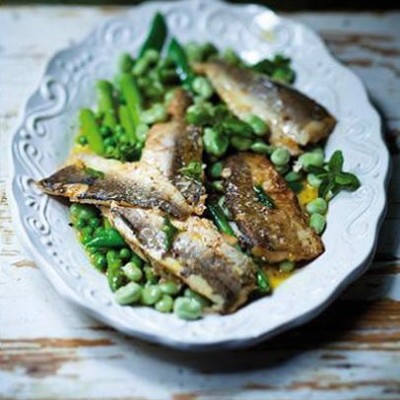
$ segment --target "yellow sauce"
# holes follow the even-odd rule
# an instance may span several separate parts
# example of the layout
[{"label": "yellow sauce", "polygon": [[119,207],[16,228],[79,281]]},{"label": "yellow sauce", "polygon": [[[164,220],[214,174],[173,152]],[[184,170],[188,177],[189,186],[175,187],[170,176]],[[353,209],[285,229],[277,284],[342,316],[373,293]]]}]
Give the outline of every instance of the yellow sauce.
[{"label": "yellow sauce", "polygon": [[318,197],[318,189],[315,188],[311,186],[305,181],[303,181],[304,187],[302,191],[298,194],[299,204],[303,207],[308,203]]}]

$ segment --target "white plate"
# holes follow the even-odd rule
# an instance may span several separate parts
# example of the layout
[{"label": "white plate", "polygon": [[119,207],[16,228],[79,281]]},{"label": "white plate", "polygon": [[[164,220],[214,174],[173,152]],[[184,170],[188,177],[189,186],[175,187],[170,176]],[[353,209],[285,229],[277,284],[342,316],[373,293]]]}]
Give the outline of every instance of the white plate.
[{"label": "white plate", "polygon": [[[83,42],[56,54],[49,63],[39,87],[28,101],[19,127],[12,140],[13,173],[10,190],[10,197],[17,233],[31,256],[37,262],[60,293],[100,320],[129,335],[180,349],[216,349],[248,346],[307,321],[323,310],[345,287],[365,270],[375,248],[376,235],[385,210],[385,188],[389,163],[388,153],[382,138],[380,118],[369,102],[361,82],[354,74],[334,60],[316,34],[301,24],[278,16],[267,9],[254,5],[234,6],[215,1],[194,1],[147,3],[99,27]],[[325,106],[336,116],[339,122],[327,145],[328,156],[336,149],[342,149],[345,157],[345,168],[356,173],[361,178],[362,186],[357,192],[341,194],[331,202],[327,229],[323,236],[326,252],[279,287],[272,296],[261,299],[228,316],[208,316],[195,322],[185,322],[171,315],[164,315],[146,307],[121,307],[115,303],[104,276],[91,266],[68,223],[67,207],[38,191],[32,181],[49,175],[63,163],[73,143],[78,109],[94,102],[94,81],[98,78],[111,78],[115,72],[118,53],[128,50],[135,53],[146,35],[151,18],[157,9],[166,15],[171,32],[184,42],[189,40],[210,41],[221,47],[231,46],[250,62],[280,52],[292,57],[297,75],[296,86]]]}]

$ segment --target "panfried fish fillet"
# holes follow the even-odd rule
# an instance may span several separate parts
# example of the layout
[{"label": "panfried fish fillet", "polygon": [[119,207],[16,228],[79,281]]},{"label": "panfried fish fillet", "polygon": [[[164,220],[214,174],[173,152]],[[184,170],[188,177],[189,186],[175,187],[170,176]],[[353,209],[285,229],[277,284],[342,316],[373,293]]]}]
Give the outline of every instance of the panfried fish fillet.
[{"label": "panfried fish fillet", "polygon": [[255,265],[250,257],[228,244],[210,221],[197,217],[190,217],[184,221],[171,219],[171,223],[179,230],[174,237],[170,248],[166,248],[166,235],[162,230],[164,222],[164,213],[159,210],[147,210],[139,208],[129,208],[117,206],[112,206],[107,216],[133,249],[148,260],[155,267],[177,277],[188,285],[192,289],[214,302],[214,309],[227,313],[235,310],[247,300],[249,294],[256,288],[255,271]]},{"label": "panfried fish fillet", "polygon": [[50,176],[38,182],[39,187],[48,194],[67,197],[73,202],[88,203],[99,205],[110,205],[112,201],[125,206],[138,206],[148,208],[159,208],[178,218],[184,218],[192,214],[194,210],[187,202],[178,189],[171,183],[155,168],[149,165],[137,163],[122,163],[118,161],[105,159],[91,154],[81,153],[72,157],[71,163]]},{"label": "panfried fish fillet", "polygon": [[218,94],[223,99],[234,114],[244,120],[250,115],[256,115],[266,122],[271,128],[270,144],[285,147],[294,155],[301,154],[303,146],[320,141],[329,135],[335,127],[336,120],[325,108],[310,98],[291,87],[273,80],[264,75],[242,68],[230,65],[222,61],[214,61],[195,65],[197,72],[205,74],[210,80]]},{"label": "panfried fish fillet", "polygon": [[148,133],[145,146],[142,152],[141,162],[146,163],[159,169],[163,175],[169,179],[177,188],[182,194],[189,204],[196,208],[196,213],[200,214],[204,211],[205,191],[203,184],[204,174],[201,170],[200,176],[193,176],[186,168],[195,165],[202,166],[202,156],[203,148],[201,136],[201,129],[192,125],[187,125],[184,119],[185,112],[187,107],[190,103],[188,96],[183,90],[177,89],[171,102],[169,107],[169,111],[173,118],[170,122],[155,124]]},{"label": "panfried fish fillet", "polygon": [[[228,158],[224,164],[223,175],[224,179],[225,203],[240,231],[242,244],[249,249],[254,256],[265,258],[266,262],[274,263],[286,260],[297,261],[310,260],[321,254],[324,250],[323,244],[319,236],[308,226],[307,221],[300,208],[297,198],[287,185],[285,181],[265,156],[247,153],[241,153]],[[273,200],[275,208],[269,208],[260,202],[253,187],[257,185],[261,185],[265,193]]]}]

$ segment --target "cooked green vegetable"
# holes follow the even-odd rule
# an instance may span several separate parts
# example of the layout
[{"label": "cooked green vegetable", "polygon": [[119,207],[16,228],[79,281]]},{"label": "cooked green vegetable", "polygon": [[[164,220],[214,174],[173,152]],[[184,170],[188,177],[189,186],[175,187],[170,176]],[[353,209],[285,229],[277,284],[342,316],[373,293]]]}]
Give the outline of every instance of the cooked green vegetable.
[{"label": "cooked green vegetable", "polygon": [[192,178],[196,180],[201,180],[203,169],[202,164],[198,161],[190,161],[186,166],[182,167],[179,171],[184,175],[188,177]]},{"label": "cooked green vegetable", "polygon": [[259,267],[258,266],[256,276],[258,288],[260,292],[265,294],[270,292],[271,290],[271,286],[267,276],[263,270]]},{"label": "cooked green vegetable", "polygon": [[289,163],[290,159],[290,154],[288,150],[284,148],[277,148],[272,152],[271,157],[271,161],[277,166],[285,166]]},{"label": "cooked green vegetable", "polygon": [[250,115],[246,120],[246,121],[251,127],[254,133],[258,136],[264,136],[269,132],[269,128],[268,126],[261,118],[256,115]]},{"label": "cooked green vegetable", "polygon": [[327,210],[327,202],[322,198],[316,198],[307,204],[306,209],[309,214],[313,214],[317,213],[321,214],[325,214]]},{"label": "cooked green vegetable", "polygon": [[172,245],[176,235],[179,231],[171,222],[168,216],[166,216],[165,215],[163,224],[162,231],[165,234],[164,239],[165,248],[168,250],[170,249]]},{"label": "cooked green vegetable", "polygon": [[194,77],[194,72],[190,66],[184,49],[174,37],[169,45],[167,54],[168,58],[172,60],[175,64],[177,73],[185,87],[191,90]]},{"label": "cooked green vegetable", "polygon": [[187,320],[194,320],[200,318],[202,312],[202,308],[200,303],[196,299],[192,298],[183,297],[179,297],[175,299],[173,310],[174,312],[179,318]]},{"label": "cooked green vegetable", "polygon": [[162,296],[162,292],[158,285],[150,285],[144,287],[142,292],[141,299],[142,304],[147,305],[153,305],[158,302],[158,301]]},{"label": "cooked green vegetable", "polygon": [[142,270],[132,262],[128,263],[122,267],[123,272],[125,275],[130,281],[137,282],[141,281],[143,274]]},{"label": "cooked green vegetable", "polygon": [[167,282],[160,283],[159,288],[160,286],[161,291],[165,294],[171,295],[175,295],[179,293],[180,289],[179,285],[172,281],[165,281]]},{"label": "cooked green vegetable", "polygon": [[315,230],[317,234],[321,234],[322,233],[324,229],[326,224],[326,220],[325,216],[317,213],[315,213],[311,215],[310,220],[310,227],[311,227]]},{"label": "cooked green vegetable", "polygon": [[212,128],[205,128],[203,138],[204,147],[208,154],[218,157],[223,156],[226,152],[228,148],[229,144],[229,139],[224,135]]},{"label": "cooked green vegetable", "polygon": [[208,210],[213,221],[220,231],[226,234],[231,236],[235,236],[234,232],[232,228],[229,223],[229,222],[220,206],[216,203],[209,202],[207,206],[207,210]]},{"label": "cooked green vegetable", "polygon": [[135,81],[132,75],[127,73],[122,73],[120,79],[120,83],[121,91],[124,97],[133,122],[134,126],[137,127],[140,121],[141,102],[141,98]]},{"label": "cooked green vegetable", "polygon": [[154,16],[151,25],[149,33],[146,39],[139,52],[139,57],[142,57],[147,50],[152,49],[161,52],[164,45],[167,34],[167,26],[164,18],[161,13],[157,12]]},{"label": "cooked green vegetable", "polygon": [[117,125],[117,121],[115,108],[115,104],[113,96],[113,87],[111,83],[105,80],[98,80],[96,86],[98,101],[98,111],[104,114],[103,120],[103,124],[110,129],[114,129]]},{"label": "cooked green vegetable", "polygon": [[291,272],[293,271],[295,267],[295,263],[293,261],[285,260],[286,261],[282,261],[279,265],[279,270],[286,273]]},{"label": "cooked green vegetable", "polygon": [[119,117],[121,124],[125,131],[127,136],[132,143],[135,143],[137,140],[136,132],[136,128],[128,108],[126,105],[120,105],[119,108]]},{"label": "cooked green vegetable", "polygon": [[165,294],[163,295],[162,295],[161,299],[156,302],[154,308],[158,311],[164,313],[168,313],[172,311],[174,303],[174,301],[172,297],[166,294]]},{"label": "cooked green vegetable", "polygon": [[132,304],[138,302],[141,297],[142,293],[142,287],[136,283],[135,282],[131,282],[126,285],[119,288],[114,292],[115,299],[119,304],[123,305],[127,305]]},{"label": "cooked green vegetable", "polygon": [[108,268],[107,266],[107,276],[109,285],[112,291],[114,292],[119,288],[125,284],[126,280],[125,276],[122,270],[122,264],[121,260],[118,255],[118,253],[114,250],[108,250],[106,256]]},{"label": "cooked green vegetable", "polygon": [[91,241],[87,243],[87,247],[100,248],[105,248],[103,247],[112,248],[120,248],[125,246],[126,244],[124,240],[118,231],[112,228],[104,230],[99,234],[94,237]]},{"label": "cooked green vegetable", "polygon": [[119,58],[119,63],[118,61],[119,66],[119,70],[126,73],[131,72],[134,64],[134,60],[132,58],[130,54],[126,53],[122,53]]},{"label": "cooked green vegetable", "polygon": [[275,202],[273,200],[264,190],[261,184],[258,185],[253,185],[253,189],[257,197],[258,201],[268,208],[272,209],[276,208]]},{"label": "cooked green vegetable", "polygon": [[79,119],[80,117],[80,125],[83,133],[87,139],[89,148],[94,152],[99,155],[104,155],[104,146],[99,126],[98,125],[94,113],[89,109],[85,108],[81,109]]}]

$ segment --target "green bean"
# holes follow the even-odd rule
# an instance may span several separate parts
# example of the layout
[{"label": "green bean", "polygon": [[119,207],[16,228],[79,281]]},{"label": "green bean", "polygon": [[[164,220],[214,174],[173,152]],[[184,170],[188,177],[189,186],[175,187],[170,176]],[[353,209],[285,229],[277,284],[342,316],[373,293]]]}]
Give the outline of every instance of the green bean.
[{"label": "green bean", "polygon": [[298,161],[302,168],[307,171],[311,166],[318,167],[322,167],[324,163],[324,158],[323,154],[319,153],[308,152],[303,154],[298,158]]},{"label": "green bean", "polygon": [[179,297],[175,299],[173,310],[174,312],[179,318],[187,320],[194,320],[200,318],[202,311],[201,304],[194,299],[183,297]]},{"label": "green bean", "polygon": [[213,164],[210,169],[210,174],[213,178],[217,178],[221,177],[221,176],[223,169],[223,163],[221,162],[217,162]]},{"label": "green bean", "polygon": [[322,182],[322,179],[321,179],[316,175],[312,173],[309,173],[307,176],[307,181],[310,185],[311,186],[318,189],[320,186]]},{"label": "green bean", "polygon": [[143,122],[150,125],[158,122],[162,122],[166,120],[168,116],[168,114],[165,108],[162,104],[158,103],[156,103],[150,108],[142,112],[141,117],[142,122]]},{"label": "green bean", "polygon": [[162,295],[161,299],[156,302],[154,308],[158,311],[164,313],[168,313],[172,311],[173,307],[174,301],[172,297],[166,294],[165,294],[163,295]]},{"label": "green bean", "polygon": [[114,129],[117,125],[117,121],[115,113],[115,105],[113,97],[113,87],[111,83],[105,80],[99,80],[96,85],[96,89],[98,98],[98,107],[99,111],[103,113],[104,117],[103,121],[104,125],[110,128],[110,129]]},{"label": "green bean", "polygon": [[250,125],[254,133],[258,136],[264,136],[269,132],[269,128],[267,124],[259,117],[257,115],[251,114],[246,118],[246,122]]},{"label": "green bean", "polygon": [[121,268],[122,264],[117,252],[114,250],[109,250],[106,255],[107,263],[108,267],[107,268],[107,277],[110,288],[114,293],[119,287],[123,286],[126,280]]},{"label": "green bean", "polygon": [[93,112],[90,109],[84,108],[81,109],[79,117],[80,121],[80,125],[82,129],[83,134],[87,137],[88,143],[89,148],[94,152],[99,155],[104,155],[104,146],[102,138],[99,127],[97,124],[95,116]]},{"label": "green bean", "polygon": [[205,149],[208,153],[217,157],[224,155],[228,148],[229,144],[229,140],[226,136],[221,134],[214,129],[210,128],[205,128],[204,130],[203,141]]},{"label": "green bean", "polygon": [[143,56],[145,52],[149,49],[153,49],[159,51],[160,53],[162,49],[167,35],[167,26],[164,19],[163,15],[158,12],[154,15],[148,35],[139,52],[139,57]]},{"label": "green bean", "polygon": [[137,127],[140,121],[141,100],[139,92],[135,81],[132,75],[124,72],[121,76],[120,81],[121,91],[126,101],[127,106],[131,116],[132,121],[135,127]]},{"label": "green bean", "polygon": [[126,245],[125,241],[118,231],[112,228],[104,230],[103,234],[97,236],[87,244],[89,247],[100,248],[104,247],[111,248],[120,248]]},{"label": "green bean", "polygon": [[172,281],[165,281],[167,282],[160,283],[159,286],[161,290],[164,294],[173,295],[174,295],[178,294],[180,290],[180,286],[174,282]]},{"label": "green bean", "polygon": [[129,53],[124,53],[120,55],[118,62],[119,66],[119,70],[126,73],[131,72],[134,64],[134,61]]},{"label": "green bean", "polygon": [[272,153],[274,149],[273,148],[272,146],[268,145],[264,142],[261,141],[257,141],[253,143],[250,149],[254,152],[260,154],[266,154],[268,155]]},{"label": "green bean", "polygon": [[292,261],[287,260],[280,262],[279,266],[279,270],[286,273],[291,272],[293,271],[295,267],[295,263]]},{"label": "green bean", "polygon": [[115,299],[119,304],[123,305],[127,305],[131,304],[136,303],[138,302],[142,295],[143,290],[142,290],[141,286],[134,282],[131,282],[126,285],[119,288],[114,292]]},{"label": "green bean", "polygon": [[210,82],[207,78],[200,76],[199,76],[195,78],[194,79],[192,83],[193,91],[202,97],[200,98],[207,99],[211,98],[214,93],[214,90]]},{"label": "green bean", "polygon": [[326,224],[326,220],[325,216],[317,213],[315,213],[311,215],[309,224],[311,228],[313,228],[317,234],[321,234],[322,233],[324,229]]},{"label": "green bean", "polygon": [[244,151],[250,149],[253,143],[254,142],[250,139],[243,138],[241,137],[235,136],[230,139],[230,141],[231,145],[236,149],[240,151]]},{"label": "green bean", "polygon": [[136,131],[136,133],[137,137],[140,142],[145,142],[147,135],[148,130],[149,132],[149,128],[147,124],[141,123],[137,126]]},{"label": "green bean", "polygon": [[200,294],[196,292],[189,288],[186,288],[184,292],[184,297],[196,300],[201,306],[202,308],[209,307],[211,303],[210,304],[210,300],[209,300]]},{"label": "green bean", "polygon": [[135,143],[137,140],[136,132],[136,128],[134,123],[131,117],[131,113],[126,105],[120,105],[118,111],[119,117],[121,124],[124,129],[126,133],[126,134],[132,143]]},{"label": "green bean", "polygon": [[141,299],[142,304],[147,305],[154,305],[162,296],[162,292],[159,286],[154,285],[150,285],[148,286],[143,288]]},{"label": "green bean", "polygon": [[256,278],[258,288],[260,292],[265,294],[270,292],[271,291],[271,287],[267,274],[259,267],[257,267]]},{"label": "green bean", "polygon": [[102,254],[95,254],[94,259],[94,265],[96,268],[97,269],[103,272],[106,270],[107,266],[107,262],[106,257]]},{"label": "green bean", "polygon": [[229,222],[220,206],[216,203],[213,203],[209,202],[207,206],[207,208],[215,224],[221,232],[231,236],[235,236],[234,232],[231,226],[230,226]]},{"label": "green bean", "polygon": [[284,148],[277,148],[272,152],[271,157],[271,162],[277,166],[285,166],[289,163],[290,159],[290,154],[288,150]]},{"label": "green bean", "polygon": [[327,210],[327,202],[322,198],[316,198],[307,204],[306,209],[309,214],[313,214],[317,213],[320,214],[325,214]]},{"label": "green bean", "polygon": [[129,262],[122,267],[123,272],[127,278],[131,281],[138,282],[143,278],[143,271],[132,262]]}]

